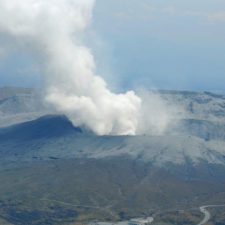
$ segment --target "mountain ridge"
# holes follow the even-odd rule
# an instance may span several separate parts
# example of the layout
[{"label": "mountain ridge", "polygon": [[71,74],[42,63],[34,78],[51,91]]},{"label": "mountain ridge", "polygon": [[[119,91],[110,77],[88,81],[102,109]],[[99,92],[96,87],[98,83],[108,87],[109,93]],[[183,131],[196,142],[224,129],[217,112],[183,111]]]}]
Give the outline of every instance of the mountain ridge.
[{"label": "mountain ridge", "polygon": [[[172,135],[150,136],[146,135],[140,136],[99,136],[83,131],[79,128],[75,128],[71,122],[64,116],[49,115],[40,118],[33,121],[27,122],[9,127],[0,129],[0,149],[5,152],[7,151],[16,153],[18,145],[19,145],[21,149],[29,149],[29,155],[32,150],[35,154],[31,157],[39,157],[44,158],[45,154],[47,158],[51,155],[60,158],[68,157],[83,158],[102,158],[123,156],[126,155],[132,158],[137,158],[149,162],[153,162],[157,165],[161,165],[168,163],[181,164],[185,163],[187,159],[195,164],[204,160],[208,163],[225,165],[225,149],[222,147],[225,145],[225,141],[221,140],[205,140],[201,138],[189,135]],[[39,150],[37,155],[35,152],[37,145]]]}]

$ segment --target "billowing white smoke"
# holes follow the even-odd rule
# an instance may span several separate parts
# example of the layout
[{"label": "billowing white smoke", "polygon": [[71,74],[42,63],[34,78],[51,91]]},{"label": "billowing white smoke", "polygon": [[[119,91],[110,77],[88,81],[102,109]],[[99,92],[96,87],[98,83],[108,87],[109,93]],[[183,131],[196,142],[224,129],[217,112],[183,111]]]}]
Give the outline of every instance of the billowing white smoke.
[{"label": "billowing white smoke", "polygon": [[[172,99],[169,101],[162,98],[158,92],[154,91],[139,90],[139,95],[141,96],[142,102],[141,110],[139,114],[137,133],[138,134],[157,135],[161,135],[165,133],[166,132],[173,133],[170,131],[168,131],[168,126],[170,129],[174,126],[174,122],[176,125],[176,119],[178,119],[178,109],[171,101]],[[179,113],[182,110],[180,109]]]},{"label": "billowing white smoke", "polygon": [[42,64],[45,84],[45,99],[54,106],[56,110],[67,115],[76,126],[85,126],[100,135],[110,134],[121,135],[133,135],[137,134],[138,130],[142,132],[144,123],[140,123],[141,117],[148,116],[148,112],[144,115],[142,112],[142,100],[132,91],[122,94],[116,94],[111,92],[102,78],[95,73],[95,63],[90,50],[82,43],[82,36],[92,17],[92,11],[95,1],[93,0],[0,0],[0,32],[8,35],[17,42],[29,45],[29,48],[33,48],[39,55],[42,60]]},{"label": "billowing white smoke", "polygon": [[75,125],[79,126],[81,125],[86,126],[98,134],[116,134],[120,135],[131,134],[135,134],[136,132],[138,114],[140,109],[141,101],[132,91],[125,94],[113,94],[107,87],[107,85],[103,79],[95,74],[95,63],[92,55],[89,49],[82,44],[81,37],[91,18],[92,9],[94,5],[94,0],[0,0],[0,31],[27,42],[36,48],[40,53],[45,62],[44,68],[46,85],[46,100],[54,105],[57,110],[67,115]]}]

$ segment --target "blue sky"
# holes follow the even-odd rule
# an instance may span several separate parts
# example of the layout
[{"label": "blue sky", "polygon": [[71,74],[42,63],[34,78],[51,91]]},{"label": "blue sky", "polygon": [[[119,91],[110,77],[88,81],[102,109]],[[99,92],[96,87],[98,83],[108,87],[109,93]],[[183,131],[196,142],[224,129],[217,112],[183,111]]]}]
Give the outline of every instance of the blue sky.
[{"label": "blue sky", "polygon": [[[90,36],[88,42],[96,56],[98,70],[112,86],[121,89],[126,89],[144,87],[149,88],[172,89],[201,90],[224,91],[225,87],[225,0],[169,0],[97,0]],[[0,84],[5,85],[11,85],[32,86],[36,84],[38,80],[38,72],[32,64],[32,60],[26,55],[16,51],[10,57],[2,58],[0,49]]]}]

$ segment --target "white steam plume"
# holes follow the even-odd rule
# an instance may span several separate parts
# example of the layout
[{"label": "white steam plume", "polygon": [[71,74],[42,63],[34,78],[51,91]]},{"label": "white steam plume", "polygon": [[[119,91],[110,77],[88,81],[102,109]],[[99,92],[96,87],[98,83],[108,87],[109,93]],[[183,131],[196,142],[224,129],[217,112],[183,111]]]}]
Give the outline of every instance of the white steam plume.
[{"label": "white steam plume", "polygon": [[90,20],[95,0],[0,0],[0,31],[30,44],[34,46],[44,60],[44,69],[46,85],[46,100],[55,106],[57,110],[67,115],[76,126],[85,126],[97,133],[101,135],[105,134],[132,135],[136,133],[138,114],[140,110],[141,103],[141,99],[132,91],[122,94],[113,94],[107,87],[107,85],[101,77],[95,74],[95,63],[92,55],[89,49],[82,44],[81,37]]},{"label": "white steam plume", "polygon": [[45,99],[54,106],[56,110],[67,115],[72,122],[77,126],[84,126],[90,129],[94,132],[100,135],[132,135],[144,133],[154,133],[154,129],[158,133],[164,129],[168,122],[164,109],[156,108],[153,118],[149,113],[150,105],[143,106],[141,99],[132,91],[122,94],[116,94],[111,92],[102,78],[96,74],[95,62],[92,53],[82,42],[82,37],[92,18],[92,11],[95,1],[93,0],[0,0],[0,33],[9,36],[9,40],[32,48],[40,56],[43,76],[45,83]]}]

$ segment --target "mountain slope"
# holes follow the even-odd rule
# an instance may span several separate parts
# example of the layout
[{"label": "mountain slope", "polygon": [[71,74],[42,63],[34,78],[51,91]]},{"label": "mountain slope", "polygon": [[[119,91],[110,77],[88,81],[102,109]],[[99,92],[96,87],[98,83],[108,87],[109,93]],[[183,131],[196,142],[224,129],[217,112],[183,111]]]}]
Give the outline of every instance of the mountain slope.
[{"label": "mountain slope", "polygon": [[[0,216],[3,220],[15,225],[52,224],[70,224],[75,221],[85,223],[96,219],[107,220],[129,219],[133,217],[148,216],[161,210],[186,209],[209,204],[224,204],[225,194],[225,130],[223,113],[225,97],[208,93],[170,92],[161,92],[162,97],[168,102],[172,101],[184,108],[185,114],[181,109],[179,122],[175,121],[174,126],[170,127],[164,135],[158,136],[97,136],[81,128],[76,128],[65,116],[53,115],[46,115],[42,117],[21,123],[17,123],[12,126],[0,128]],[[26,112],[32,102],[32,96],[21,95],[2,100],[0,107],[2,114],[16,117]],[[33,114],[36,108],[34,103],[29,113]]]},{"label": "mountain slope", "polygon": [[[213,140],[209,141],[191,136],[106,136],[96,136],[73,126],[65,116],[46,116],[39,119],[10,127],[0,129],[0,177],[2,184],[0,188],[0,201],[5,206],[0,208],[0,214],[10,222],[14,224],[67,224],[73,220],[85,222],[95,219],[110,219],[129,218],[144,215],[149,215],[149,209],[156,210],[195,207],[199,205],[213,203],[222,203],[224,198],[225,178],[225,158],[224,141]],[[58,210],[65,214],[57,214]],[[15,221],[15,212],[18,217]]]},{"label": "mountain slope", "polygon": [[205,140],[191,135],[185,136],[180,135],[148,136],[98,136],[89,133],[78,128],[73,127],[72,123],[64,116],[46,116],[36,120],[5,128],[0,129],[0,153],[6,152],[0,158],[9,157],[13,157],[15,153],[18,157],[20,154],[23,160],[32,160],[32,157],[38,157],[45,159],[53,155],[59,158],[92,158],[99,159],[111,157],[118,157],[125,156],[151,163],[160,167],[168,163],[179,165],[187,163],[197,164],[202,162],[221,165],[225,165],[225,141],[221,140]]}]

